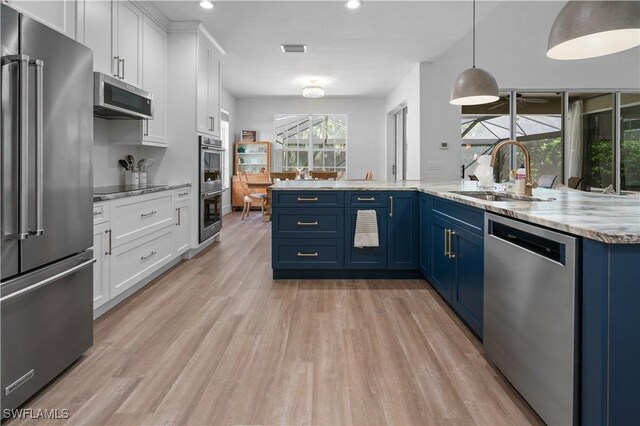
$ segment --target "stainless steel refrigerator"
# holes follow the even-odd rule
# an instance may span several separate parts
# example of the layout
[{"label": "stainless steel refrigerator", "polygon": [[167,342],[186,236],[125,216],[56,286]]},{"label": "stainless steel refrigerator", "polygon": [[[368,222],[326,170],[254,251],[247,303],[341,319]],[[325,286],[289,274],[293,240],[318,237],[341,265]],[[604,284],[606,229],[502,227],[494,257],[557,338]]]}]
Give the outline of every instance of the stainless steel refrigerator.
[{"label": "stainless steel refrigerator", "polygon": [[92,345],[92,196],[93,82],[91,50],[39,22],[2,4],[1,9],[1,156],[1,272],[0,295],[1,335],[1,409],[16,408],[60,373]]}]

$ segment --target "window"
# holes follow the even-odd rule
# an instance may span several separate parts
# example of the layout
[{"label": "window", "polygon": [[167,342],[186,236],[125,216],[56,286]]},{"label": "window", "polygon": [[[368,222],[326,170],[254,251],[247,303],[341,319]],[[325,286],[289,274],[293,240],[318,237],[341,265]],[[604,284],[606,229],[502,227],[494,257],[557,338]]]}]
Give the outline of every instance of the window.
[{"label": "window", "polygon": [[275,150],[274,171],[292,171],[305,169],[309,171],[337,171],[339,179],[346,176],[347,115],[339,114],[316,115],[304,114],[276,114],[274,118],[275,136]]},{"label": "window", "polygon": [[621,128],[620,154],[621,158],[620,172],[621,176],[621,190],[626,191],[640,191],[640,94],[621,94],[620,122]]},{"label": "window", "polygon": [[224,149],[223,162],[226,166],[223,169],[223,184],[225,188],[230,187],[230,171],[231,167],[230,160],[230,117],[228,111],[221,109],[221,137],[223,144]]}]

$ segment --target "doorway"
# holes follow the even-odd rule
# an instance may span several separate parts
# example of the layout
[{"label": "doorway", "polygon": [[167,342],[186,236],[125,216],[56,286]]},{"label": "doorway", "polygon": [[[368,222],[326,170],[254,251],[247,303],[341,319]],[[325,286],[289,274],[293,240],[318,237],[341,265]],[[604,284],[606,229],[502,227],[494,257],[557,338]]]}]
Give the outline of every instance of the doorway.
[{"label": "doorway", "polygon": [[406,180],[406,147],[407,143],[406,136],[406,128],[408,108],[405,106],[393,113],[393,125],[394,155],[394,162],[392,168],[393,179],[396,181]]}]

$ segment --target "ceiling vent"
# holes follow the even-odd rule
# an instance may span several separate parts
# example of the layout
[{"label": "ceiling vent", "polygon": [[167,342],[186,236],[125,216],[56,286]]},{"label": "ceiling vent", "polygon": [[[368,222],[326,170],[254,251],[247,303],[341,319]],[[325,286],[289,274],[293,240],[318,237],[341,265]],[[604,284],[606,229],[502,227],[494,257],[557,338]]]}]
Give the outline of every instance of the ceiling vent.
[{"label": "ceiling vent", "polygon": [[303,44],[285,44],[281,45],[281,50],[285,53],[306,53],[307,49],[307,46]]}]

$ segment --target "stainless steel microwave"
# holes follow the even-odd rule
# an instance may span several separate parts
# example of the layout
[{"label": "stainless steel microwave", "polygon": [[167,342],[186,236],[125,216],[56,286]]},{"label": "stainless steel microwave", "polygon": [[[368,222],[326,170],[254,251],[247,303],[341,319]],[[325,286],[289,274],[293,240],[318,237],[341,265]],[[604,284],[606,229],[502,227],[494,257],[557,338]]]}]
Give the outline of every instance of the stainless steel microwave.
[{"label": "stainless steel microwave", "polygon": [[94,116],[99,118],[110,119],[132,119],[136,120],[153,119],[153,113],[154,107],[152,94],[129,84],[123,81],[100,72],[94,72]]}]

